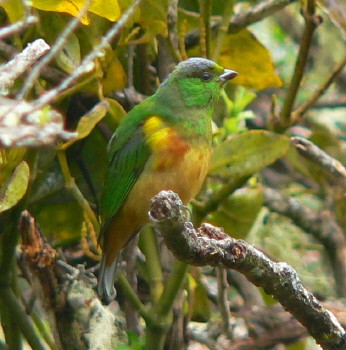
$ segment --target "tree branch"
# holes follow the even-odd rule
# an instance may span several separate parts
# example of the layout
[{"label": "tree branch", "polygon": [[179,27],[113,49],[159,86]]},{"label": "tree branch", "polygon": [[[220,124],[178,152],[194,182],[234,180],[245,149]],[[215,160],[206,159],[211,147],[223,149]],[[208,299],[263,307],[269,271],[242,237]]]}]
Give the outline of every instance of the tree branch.
[{"label": "tree branch", "polygon": [[277,263],[272,261],[262,253],[244,241],[231,238],[220,229],[208,224],[203,224],[199,229],[195,229],[191,222],[187,222],[185,215],[186,210],[178,196],[171,191],[162,191],[153,198],[149,216],[154,229],[162,234],[168,247],[176,257],[188,263],[198,266],[210,265],[215,266],[222,266],[236,270],[242,273],[254,284],[263,288],[267,293],[273,296],[306,327],[308,331],[325,350],[346,350],[346,332],[332,313],[324,308],[314,296],[303,287],[294,269],[284,262]]},{"label": "tree branch", "polygon": [[293,145],[301,155],[318,165],[321,169],[331,177],[331,179],[340,185],[344,188],[346,188],[346,168],[337,160],[329,155],[309,140],[299,137],[292,137],[291,142]]},{"label": "tree branch", "polygon": [[290,218],[297,226],[301,227],[304,231],[312,234],[316,240],[320,242],[324,247],[331,264],[334,275],[336,290],[338,296],[346,297],[346,239],[342,230],[332,218],[331,220],[330,213],[326,213],[316,214],[294,198],[285,196],[279,192],[269,188],[264,189],[264,203],[270,210]]},{"label": "tree branch", "polygon": [[[236,33],[245,28],[251,24],[255,23],[269,16],[285,7],[290,4],[297,0],[268,0],[259,3],[259,4],[252,7],[247,11],[243,13],[237,14],[232,17],[228,25],[228,33]],[[185,39],[185,45],[186,49],[188,49],[199,44],[200,38],[200,30],[195,30],[188,33]],[[220,28],[221,20],[212,24],[211,30],[215,32]]]},{"label": "tree branch", "polygon": [[94,61],[100,54],[119,33],[128,22],[134,15],[142,0],[136,0],[115,24],[110,29],[105,36],[103,36],[100,42],[89,54],[85,56],[80,65],[75,69],[73,73],[68,76],[55,88],[50,90],[43,95],[37,100],[35,102],[35,107],[38,109],[50,103],[59,96],[59,94],[68,88],[80,77],[87,72],[91,71],[94,67]]},{"label": "tree branch", "polygon": [[302,80],[309,52],[312,41],[312,37],[315,30],[322,20],[320,16],[315,15],[315,0],[307,0],[307,8],[304,12],[305,25],[303,33],[300,44],[300,47],[294,70],[289,87],[288,88],[284,104],[283,104],[280,117],[281,117],[281,123],[280,127],[284,129],[288,128],[292,123],[291,112]]},{"label": "tree branch", "polygon": [[0,97],[0,147],[30,147],[49,146],[60,141],[67,141],[78,135],[75,133],[69,132],[64,130],[63,119],[62,115],[54,110],[49,108],[42,110],[37,110],[32,103],[28,103],[24,101],[19,102],[11,99]]},{"label": "tree branch", "polygon": [[295,123],[298,122],[308,109],[312,107],[317,101],[326,91],[336,78],[342,71],[346,64],[346,55],[334,68],[330,74],[323,82],[313,93],[310,98],[306,100],[294,110],[293,114],[293,118]]},{"label": "tree branch", "polygon": [[22,52],[18,54],[10,61],[3,66],[0,67],[0,90],[2,94],[6,94],[8,89],[12,86],[15,80],[26,71],[31,68],[34,63],[50,49],[49,45],[42,39],[38,39],[28,45]]},{"label": "tree branch", "polygon": [[8,37],[19,33],[30,25],[37,23],[38,19],[37,17],[33,16],[27,16],[23,21],[19,21],[3,28],[0,31],[0,40],[4,39]]}]

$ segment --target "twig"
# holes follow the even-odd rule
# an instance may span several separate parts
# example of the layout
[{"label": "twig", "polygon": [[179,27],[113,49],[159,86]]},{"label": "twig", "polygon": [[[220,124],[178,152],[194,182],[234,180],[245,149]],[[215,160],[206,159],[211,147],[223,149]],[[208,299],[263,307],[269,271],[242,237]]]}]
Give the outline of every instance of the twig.
[{"label": "twig", "polygon": [[235,0],[228,0],[225,5],[224,13],[218,29],[218,35],[217,35],[215,47],[212,56],[213,61],[217,61],[221,51],[223,44],[225,38],[227,34],[229,29],[231,16],[233,15],[234,10]]},{"label": "twig", "polygon": [[200,53],[201,57],[208,58],[210,58],[210,54],[211,32],[210,24],[211,8],[212,4],[211,0],[199,0],[200,14],[200,48],[201,52]]},{"label": "twig", "polygon": [[0,92],[3,94],[7,94],[7,90],[11,87],[16,79],[26,71],[42,56],[50,49],[49,45],[42,39],[38,39],[33,42],[28,44],[26,48],[22,52],[18,54],[10,61],[0,68]]},{"label": "twig", "polygon": [[15,319],[21,331],[31,347],[36,350],[46,350],[45,346],[38,335],[31,319],[27,316],[23,307],[19,303],[14,293],[9,287],[5,288],[0,288],[0,294],[2,301],[10,311],[12,315]]},{"label": "twig", "polygon": [[[67,141],[75,137],[77,134],[63,130],[63,116],[54,110],[50,109],[36,111],[32,104],[23,101],[19,102],[11,99],[0,97],[0,147],[30,147],[49,146],[60,141]],[[48,122],[42,123],[43,116]]]},{"label": "twig", "polygon": [[294,110],[293,114],[293,118],[295,123],[298,122],[308,109],[312,107],[317,101],[326,91],[336,78],[342,71],[346,64],[346,55],[334,68],[330,74],[324,81],[313,93],[310,98],[305,101]]},{"label": "twig", "polygon": [[222,266],[236,270],[242,273],[254,284],[263,288],[267,293],[273,296],[306,327],[308,331],[325,350],[346,350],[346,332],[332,313],[324,308],[314,296],[303,287],[294,269],[284,262],[272,262],[269,258],[249,244],[242,240],[236,240],[227,235],[220,229],[208,224],[203,224],[199,229],[195,229],[191,222],[187,222],[185,215],[186,211],[178,195],[171,191],[162,191],[153,198],[149,216],[152,224],[156,231],[162,234],[169,249],[174,253],[176,257],[188,263],[199,266],[209,265],[214,266]]},{"label": "twig", "polygon": [[79,11],[78,15],[71,20],[64,30],[60,35],[52,47],[51,51],[46,55],[44,59],[37,64],[33,69],[25,81],[25,83],[22,88],[18,93],[16,97],[19,101],[20,100],[24,99],[29,92],[40,75],[43,68],[47,66],[51,61],[63,47],[66,43],[66,41],[69,36],[76,29],[79,24],[81,19],[86,13],[92,0],[87,0],[83,6],[83,8]]},{"label": "twig", "polygon": [[[138,270],[137,265],[137,256],[136,249],[138,249],[138,236],[136,236],[124,249],[122,254],[126,262],[126,272],[127,280],[131,286],[132,290],[137,291],[138,282],[137,279]],[[131,302],[126,298],[125,299],[124,304],[127,329],[132,331],[138,336],[140,336],[142,332],[142,326],[141,328],[139,313]]]},{"label": "twig", "polygon": [[301,155],[314,162],[325,172],[337,183],[343,186],[344,189],[346,189],[346,168],[337,160],[329,155],[317,146],[310,141],[306,139],[299,137],[292,137],[291,142]]},{"label": "twig", "polygon": [[0,32],[0,40],[4,39],[8,37],[19,33],[25,29],[30,25],[37,23],[38,19],[37,17],[33,16],[28,16],[25,20],[14,23],[8,26],[1,29]]},{"label": "twig", "polygon": [[288,88],[284,103],[280,115],[281,122],[280,128],[286,129],[288,127],[292,124],[292,117],[291,113],[303,76],[310,48],[312,41],[312,37],[314,32],[317,27],[321,22],[321,17],[316,15],[315,14],[315,0],[307,0],[307,8],[303,13],[305,21],[305,25],[303,33],[300,44],[300,47],[294,70],[290,84]]},{"label": "twig", "polygon": [[218,306],[220,313],[222,317],[223,329],[224,332],[231,341],[233,337],[230,321],[231,316],[229,307],[227,299],[227,288],[229,287],[227,279],[227,271],[222,267],[218,267],[216,270],[217,275],[218,297]]},{"label": "twig", "polygon": [[[243,13],[234,15],[231,19],[229,25],[228,29],[228,33],[234,33],[238,32],[242,29],[267,17],[279,10],[296,1],[297,0],[268,0],[259,3],[258,5],[252,7],[247,11]],[[185,40],[185,45],[187,49],[199,44],[200,36],[200,32],[198,30],[188,33]],[[211,28],[213,32],[219,28],[220,24],[221,23],[217,22],[213,24]]]},{"label": "twig", "polygon": [[235,33],[246,27],[263,19],[271,15],[296,1],[294,0],[268,0],[259,3],[255,6],[252,7],[247,11],[243,13],[237,14],[231,19],[229,26],[229,33]]},{"label": "twig", "polygon": [[298,201],[294,198],[285,196],[279,192],[269,188],[264,189],[264,203],[270,210],[290,218],[294,223],[305,231],[312,234],[316,240],[320,242],[324,247],[331,264],[338,296],[346,297],[346,239],[341,228],[337,224],[328,213],[322,213],[318,215]]},{"label": "twig", "polygon": [[[53,67],[46,66],[42,71],[41,76],[43,78],[49,82],[56,85],[66,76],[66,73],[65,73],[60,70]],[[0,55],[3,57],[7,60],[9,60],[13,58],[18,53],[17,49],[13,46],[5,42],[0,40]]]},{"label": "twig", "polygon": [[102,52],[122,29],[132,17],[135,13],[138,7],[142,0],[136,0],[132,5],[113,26],[101,40],[99,44],[84,58],[79,66],[75,69],[73,73],[68,76],[55,88],[50,90],[39,98],[35,103],[35,107],[38,109],[48,104],[54,100],[63,91],[68,88],[80,77],[87,72],[93,69],[94,65],[94,61]]}]

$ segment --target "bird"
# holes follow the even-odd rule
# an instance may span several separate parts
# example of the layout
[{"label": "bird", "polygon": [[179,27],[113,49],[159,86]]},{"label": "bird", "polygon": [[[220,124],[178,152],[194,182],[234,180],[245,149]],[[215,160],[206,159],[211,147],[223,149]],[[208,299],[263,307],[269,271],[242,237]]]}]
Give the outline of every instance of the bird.
[{"label": "bird", "polygon": [[141,102],[124,117],[111,138],[107,147],[108,164],[100,204],[101,227],[99,236],[102,253],[97,291],[101,299],[108,301],[113,300],[116,295],[114,285],[116,278],[116,270],[119,253],[147,222],[151,199],[162,190],[171,190],[177,193],[185,205],[198,194],[206,176],[211,153],[212,135],[212,116],[215,105],[225,84],[239,74],[235,71],[227,69],[208,59],[193,57],[179,63],[158,88],[154,94]]}]

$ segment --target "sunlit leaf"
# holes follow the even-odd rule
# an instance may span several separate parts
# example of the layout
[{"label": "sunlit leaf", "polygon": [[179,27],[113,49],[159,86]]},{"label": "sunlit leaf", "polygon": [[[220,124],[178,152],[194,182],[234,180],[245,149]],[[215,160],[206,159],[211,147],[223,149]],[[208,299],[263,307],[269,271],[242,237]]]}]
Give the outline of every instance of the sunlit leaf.
[{"label": "sunlit leaf", "polygon": [[282,84],[281,80],[275,71],[274,65],[270,53],[258,40],[249,29],[244,29],[235,34],[229,34],[226,38],[218,61],[222,66],[236,70],[239,74],[235,83],[250,88],[257,90],[261,90],[267,88],[280,87]]},{"label": "sunlit leaf", "polygon": [[[282,81],[276,73],[270,52],[261,44],[251,31],[247,29],[244,29],[239,32],[234,34],[228,34],[225,38],[218,62],[221,66],[237,71],[239,75],[232,83],[257,90],[260,90],[268,88],[280,87],[282,85]],[[199,48],[196,47],[188,51],[189,56],[199,56]],[[212,49],[214,48],[215,40],[212,40]]]},{"label": "sunlit leaf", "polygon": [[264,130],[252,130],[244,133],[234,135],[219,145],[214,149],[210,167],[209,174],[218,174],[222,173],[233,178],[237,178],[250,175],[269,165],[284,155],[288,151],[290,143],[288,137]]},{"label": "sunlit leaf", "polygon": [[63,144],[62,149],[68,148],[71,144],[88,136],[94,128],[99,121],[106,115],[109,105],[107,101],[103,101],[98,104],[88,113],[81,118],[78,123],[76,131],[78,135],[77,137]]},{"label": "sunlit leaf", "polygon": [[30,170],[28,164],[23,160],[16,168],[13,173],[8,180],[1,186],[0,191],[0,213],[11,208],[17,204],[22,198],[26,192],[28,186],[29,180]]},{"label": "sunlit leaf", "polygon": [[103,92],[106,96],[111,93],[122,89],[126,86],[127,82],[127,77],[124,69],[118,58],[113,54],[111,60],[103,70],[104,72],[104,76],[101,81],[103,88]]},{"label": "sunlit leaf", "polygon": [[[76,17],[83,8],[86,0],[32,0],[32,6],[38,9],[46,11],[61,12],[67,13],[71,15]],[[119,5],[117,0],[92,0],[89,7],[89,11],[94,13],[111,21],[116,21],[121,16]],[[84,24],[89,24],[91,19],[86,15],[80,20]]]},{"label": "sunlit leaf", "polygon": [[235,238],[244,238],[252,226],[263,204],[263,191],[261,185],[254,188],[248,187],[238,189],[227,199],[223,202],[219,209],[208,217],[207,221],[217,226],[223,227],[228,234]]}]

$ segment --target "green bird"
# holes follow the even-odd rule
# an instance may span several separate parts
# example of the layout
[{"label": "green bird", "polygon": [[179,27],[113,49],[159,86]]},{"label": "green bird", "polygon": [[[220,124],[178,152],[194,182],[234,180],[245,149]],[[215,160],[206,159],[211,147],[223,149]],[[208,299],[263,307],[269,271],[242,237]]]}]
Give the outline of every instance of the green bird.
[{"label": "green bird", "polygon": [[98,283],[98,294],[106,300],[111,300],[115,295],[115,273],[119,252],[138,232],[148,221],[148,213],[151,198],[162,190],[171,190],[179,194],[185,205],[199,192],[208,170],[212,138],[212,116],[214,107],[226,82],[238,75],[236,71],[225,69],[214,62],[203,58],[191,58],[178,64],[174,70],[159,87],[155,94],[141,102],[126,115],[112,137],[107,148],[108,156],[108,166],[101,203],[101,225],[100,238],[103,252]]}]

